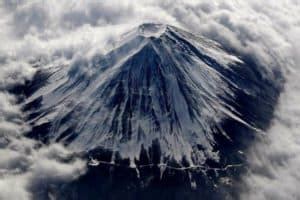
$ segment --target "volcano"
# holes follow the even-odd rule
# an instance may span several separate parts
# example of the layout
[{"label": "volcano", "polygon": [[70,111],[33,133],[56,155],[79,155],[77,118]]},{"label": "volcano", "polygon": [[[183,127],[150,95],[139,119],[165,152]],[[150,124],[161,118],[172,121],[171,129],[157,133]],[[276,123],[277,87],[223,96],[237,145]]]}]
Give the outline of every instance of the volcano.
[{"label": "volcano", "polygon": [[105,55],[96,54],[91,59],[80,59],[67,65],[61,65],[50,68],[37,74],[36,79],[29,86],[30,93],[24,105],[28,123],[33,127],[27,136],[49,143],[61,142],[75,152],[84,152],[94,156],[95,152],[103,151],[110,152],[108,157],[96,156],[98,160],[104,160],[112,164],[121,159],[128,159],[128,165],[132,167],[138,167],[144,164],[155,164],[166,167],[170,161],[177,163],[178,168],[201,168],[220,169],[242,163],[242,152],[256,136],[268,126],[281,88],[264,76],[262,72],[265,67],[259,65],[251,59],[237,54],[214,41],[169,25],[148,23],[141,25],[122,35],[111,50]]}]

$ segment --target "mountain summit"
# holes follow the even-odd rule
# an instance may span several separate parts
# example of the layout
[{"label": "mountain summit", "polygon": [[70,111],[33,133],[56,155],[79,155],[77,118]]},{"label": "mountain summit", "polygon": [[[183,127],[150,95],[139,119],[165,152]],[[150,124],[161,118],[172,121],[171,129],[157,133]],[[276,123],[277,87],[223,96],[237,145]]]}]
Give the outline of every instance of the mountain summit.
[{"label": "mountain summit", "polygon": [[[266,84],[261,84],[264,80],[257,72],[257,66],[251,65],[245,60],[228,52],[222,48],[220,44],[169,25],[155,24],[144,24],[120,37],[120,41],[116,48],[104,55],[96,55],[88,61],[78,61],[66,66],[61,66],[54,69],[47,75],[46,82],[35,91],[27,100],[27,107],[35,106],[35,109],[28,109],[29,116],[27,121],[34,127],[29,136],[41,138],[48,142],[62,142],[76,151],[91,151],[99,148],[119,153],[123,158],[129,158],[132,162],[139,159],[142,150],[149,152],[154,146],[158,146],[161,157],[159,163],[166,159],[173,159],[180,162],[184,160],[191,165],[201,165],[211,160],[217,163],[220,159],[221,149],[229,149],[225,147],[220,147],[219,141],[236,142],[237,134],[237,125],[253,132],[263,127],[255,121],[256,116],[262,112],[271,114],[272,106],[263,104],[263,98],[273,98],[276,94],[276,89]],[[245,98],[252,102],[245,102]]]}]

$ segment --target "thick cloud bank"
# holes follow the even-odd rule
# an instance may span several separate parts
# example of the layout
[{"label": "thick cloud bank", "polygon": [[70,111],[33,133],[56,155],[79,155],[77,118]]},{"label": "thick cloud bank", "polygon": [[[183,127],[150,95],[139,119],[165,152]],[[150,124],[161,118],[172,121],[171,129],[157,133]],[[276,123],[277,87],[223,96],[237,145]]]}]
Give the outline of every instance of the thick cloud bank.
[{"label": "thick cloud bank", "polygon": [[275,1],[247,0],[243,1],[197,0],[157,0],[143,1],[125,0],[121,1],[113,0],[108,1],[84,0],[53,0],[49,1],[27,0],[2,0],[0,4],[0,133],[0,199],[32,199],[34,191],[43,191],[42,183],[48,184],[72,180],[84,172],[84,161],[76,159],[65,161],[71,152],[58,145],[47,147],[41,147],[33,141],[23,137],[22,133],[31,128],[23,122],[22,112],[15,96],[8,92],[10,88],[32,78],[37,69],[33,66],[51,67],[55,63],[66,63],[73,62],[79,59],[86,59],[96,53],[104,53],[112,47],[118,35],[141,23],[148,22],[168,23],[201,34],[218,41],[227,47],[250,57],[254,60],[270,67],[264,73],[266,77],[278,82],[282,81],[275,78],[274,69],[279,68],[283,71],[285,80],[284,90],[272,125],[265,135],[264,139],[252,147],[247,156],[250,164],[249,172],[244,176],[241,191],[241,199],[300,199],[300,193],[298,189],[300,185],[300,134],[299,130],[300,120],[300,88],[297,83],[300,78],[299,74],[300,56],[300,0],[281,0]]}]

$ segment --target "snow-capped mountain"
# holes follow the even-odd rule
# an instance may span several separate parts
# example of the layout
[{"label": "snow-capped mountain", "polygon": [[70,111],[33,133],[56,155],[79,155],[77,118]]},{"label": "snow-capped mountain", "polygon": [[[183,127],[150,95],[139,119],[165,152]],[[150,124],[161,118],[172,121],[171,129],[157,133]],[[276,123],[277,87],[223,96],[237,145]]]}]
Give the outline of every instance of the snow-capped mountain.
[{"label": "snow-capped mountain", "polygon": [[[68,65],[63,65],[50,69],[43,79],[42,86],[37,80],[34,84],[35,91],[28,98],[25,105],[28,115],[28,122],[34,127],[29,136],[39,138],[47,142],[62,142],[75,151],[91,151],[99,148],[119,153],[122,158],[129,158],[134,166],[134,160],[138,160],[142,150],[149,150],[155,143],[159,146],[161,157],[160,163],[167,159],[173,159],[180,162],[184,160],[191,165],[203,165],[209,160],[218,162],[229,148],[239,151],[239,143],[243,144],[242,138],[244,130],[254,133],[264,129],[272,113],[278,94],[278,88],[267,79],[262,76],[254,62],[235,55],[224,49],[220,44],[169,25],[155,24],[144,24],[121,36],[115,48],[105,55],[95,55],[90,60],[78,61]],[[112,160],[116,157],[113,153]],[[241,128],[239,132],[237,127]]]}]

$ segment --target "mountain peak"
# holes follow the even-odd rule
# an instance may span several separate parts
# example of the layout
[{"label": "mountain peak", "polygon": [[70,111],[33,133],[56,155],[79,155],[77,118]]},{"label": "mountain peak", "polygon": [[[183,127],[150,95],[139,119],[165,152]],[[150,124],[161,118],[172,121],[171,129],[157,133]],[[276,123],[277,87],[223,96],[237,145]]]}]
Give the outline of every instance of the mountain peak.
[{"label": "mountain peak", "polygon": [[[221,97],[226,98],[226,95],[232,93],[228,84],[219,74],[226,69],[226,58],[232,64],[236,60],[229,60],[226,53],[214,46],[190,35],[179,29],[162,24],[145,23],[139,26],[129,33],[129,37],[125,37],[120,46],[97,60],[91,60],[93,70],[88,77],[84,75],[86,71],[82,63],[71,67],[67,73],[57,72],[55,77],[65,81],[58,85],[56,81],[49,80],[55,89],[42,94],[43,100],[43,110],[50,111],[55,110],[56,118],[51,123],[50,136],[52,140],[63,141],[72,147],[82,150],[91,150],[100,146],[120,152],[125,157],[137,158],[142,146],[149,149],[154,141],[159,141],[163,156],[180,160],[185,157],[192,164],[197,159],[197,164],[204,163],[206,159],[218,159],[217,152],[213,151],[215,125],[225,117],[224,112],[231,113],[228,109],[223,106]],[[194,152],[200,144],[202,154],[195,157]],[[69,75],[66,80],[65,74]],[[39,123],[40,119],[35,122]]]},{"label": "mountain peak", "polygon": [[165,34],[169,28],[170,26],[166,24],[154,23],[143,23],[122,35],[121,37],[121,41],[125,41],[132,38],[136,38],[137,36],[145,38],[158,38]]},{"label": "mountain peak", "polygon": [[[253,72],[247,72],[253,68],[239,65],[245,65],[239,58],[226,52],[216,43],[168,25],[148,23],[139,26],[127,34],[121,41],[121,45],[104,55],[88,61],[84,63],[80,62],[68,67],[65,66],[51,74],[46,85],[29,97],[28,102],[41,101],[40,108],[36,109],[30,120],[37,131],[40,126],[49,126],[49,132],[46,137],[51,141],[61,141],[78,151],[91,150],[101,147],[120,153],[123,158],[129,157],[132,161],[138,158],[142,149],[150,149],[154,142],[159,144],[162,158],[171,158],[179,161],[184,159],[193,164],[202,164],[209,160],[220,160],[217,137],[223,137],[228,139],[227,131],[222,130],[221,124],[227,127],[233,126],[224,123],[232,119],[247,127],[251,126],[242,119],[243,113],[238,113],[239,105],[234,104],[240,96],[254,93],[258,91],[253,84],[256,80],[247,81],[241,78]],[[256,75],[251,78],[256,79]]]},{"label": "mountain peak", "polygon": [[144,23],[139,26],[138,29],[137,28],[139,34],[144,36],[147,37],[158,37],[160,36],[166,31],[167,25],[163,24],[153,23]]}]

